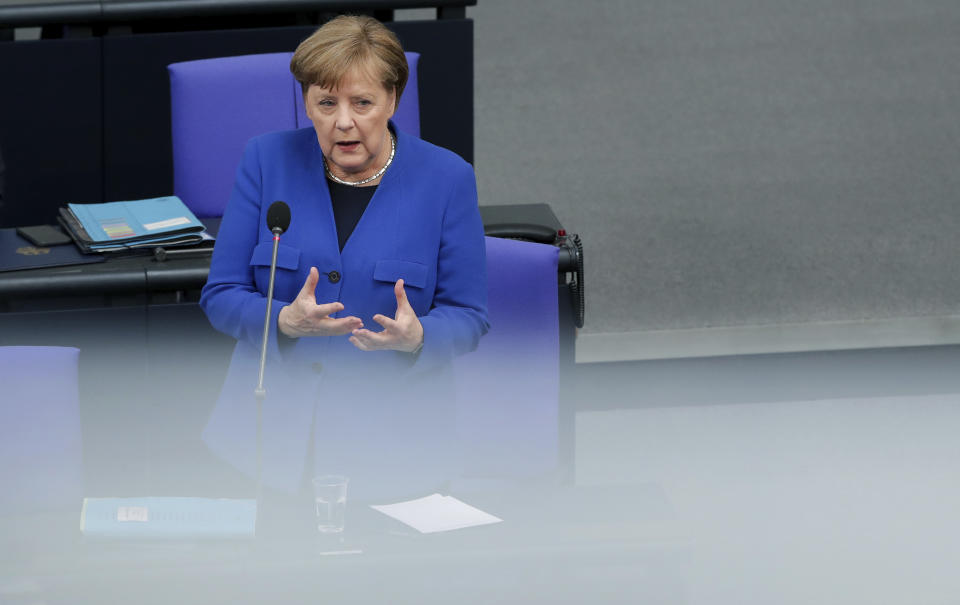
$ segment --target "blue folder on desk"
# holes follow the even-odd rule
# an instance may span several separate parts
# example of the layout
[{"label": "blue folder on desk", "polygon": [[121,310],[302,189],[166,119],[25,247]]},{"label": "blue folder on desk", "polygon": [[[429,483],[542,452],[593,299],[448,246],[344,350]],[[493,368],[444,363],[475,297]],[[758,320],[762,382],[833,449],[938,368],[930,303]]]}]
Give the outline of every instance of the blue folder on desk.
[{"label": "blue folder on desk", "polygon": [[19,235],[14,228],[0,229],[0,272],[35,268],[54,267],[103,262],[106,258],[99,254],[82,254],[75,245],[67,244],[48,247],[37,247]]},{"label": "blue folder on desk", "polygon": [[89,537],[128,538],[185,539],[253,537],[255,533],[257,503],[251,499],[225,499],[190,497],[134,497],[130,498],[84,498],[79,527],[82,533]]},{"label": "blue folder on desk", "polygon": [[159,245],[193,244],[202,241],[204,226],[177,196],[166,196],[158,198],[118,202],[82,204],[69,204],[61,210],[60,217],[67,231],[83,251],[111,251]]}]

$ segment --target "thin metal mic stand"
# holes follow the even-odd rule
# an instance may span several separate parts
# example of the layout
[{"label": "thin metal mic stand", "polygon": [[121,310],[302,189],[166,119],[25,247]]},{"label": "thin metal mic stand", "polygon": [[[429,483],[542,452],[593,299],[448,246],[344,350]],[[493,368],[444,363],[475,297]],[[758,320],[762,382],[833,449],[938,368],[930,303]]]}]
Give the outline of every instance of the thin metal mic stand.
[{"label": "thin metal mic stand", "polygon": [[265,395],[265,390],[263,386],[267,350],[270,327],[270,322],[278,252],[280,235],[282,231],[280,227],[276,227],[272,230],[273,236],[273,246],[269,277],[268,291],[267,296],[267,305],[264,324],[260,359],[258,384],[255,390],[258,401],[262,402]]},{"label": "thin metal mic stand", "polygon": [[258,383],[254,391],[257,403],[256,424],[256,465],[257,487],[257,510],[258,522],[262,511],[263,483],[262,485],[263,447],[262,410],[266,392],[263,386],[270,325],[274,286],[280,235],[285,229],[275,226],[272,230],[273,236],[273,246],[269,277],[269,282],[267,296],[267,304],[263,330]]}]

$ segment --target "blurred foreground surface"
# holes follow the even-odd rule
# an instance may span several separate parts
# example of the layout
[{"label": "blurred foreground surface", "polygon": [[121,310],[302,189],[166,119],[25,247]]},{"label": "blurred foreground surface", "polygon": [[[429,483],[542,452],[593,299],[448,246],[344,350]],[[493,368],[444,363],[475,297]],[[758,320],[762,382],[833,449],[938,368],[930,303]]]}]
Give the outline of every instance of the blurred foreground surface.
[{"label": "blurred foreground surface", "polygon": [[[38,507],[3,511],[0,517],[0,603],[29,604],[128,602],[177,603],[347,602],[352,603],[813,603],[951,603],[960,590],[953,568],[960,555],[960,442],[960,381],[951,370],[960,362],[959,347],[725,358],[582,367],[577,399],[574,481],[471,479],[453,484],[449,493],[503,519],[503,523],[424,536],[348,497],[346,533],[333,538],[316,534],[309,496],[265,495],[260,537],[229,540],[109,540],[80,535],[80,496],[190,496],[251,498],[257,493],[253,482],[210,457],[198,440],[207,401],[191,416],[178,417],[156,402],[148,416],[84,414],[84,493]],[[164,361],[168,369],[198,361],[188,356]]]}]

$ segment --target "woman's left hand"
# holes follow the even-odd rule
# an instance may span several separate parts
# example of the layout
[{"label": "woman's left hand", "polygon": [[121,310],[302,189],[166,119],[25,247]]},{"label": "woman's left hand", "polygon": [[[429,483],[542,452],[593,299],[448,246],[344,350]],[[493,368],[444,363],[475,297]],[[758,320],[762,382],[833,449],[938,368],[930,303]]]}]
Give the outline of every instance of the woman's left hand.
[{"label": "woman's left hand", "polygon": [[406,352],[413,352],[419,349],[423,342],[423,328],[408,300],[403,285],[403,279],[396,281],[394,290],[397,301],[397,307],[394,319],[378,314],[371,318],[385,329],[380,332],[373,332],[364,328],[354,330],[349,340],[358,348],[365,351],[380,350],[394,350]]}]

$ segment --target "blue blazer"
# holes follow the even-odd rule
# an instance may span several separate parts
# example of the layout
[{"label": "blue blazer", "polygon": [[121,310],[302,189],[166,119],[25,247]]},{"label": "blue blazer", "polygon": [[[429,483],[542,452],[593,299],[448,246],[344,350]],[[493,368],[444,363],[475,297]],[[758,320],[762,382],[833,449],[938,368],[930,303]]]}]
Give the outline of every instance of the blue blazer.
[{"label": "blue blazer", "polygon": [[[263,483],[292,490],[300,484],[311,428],[315,426],[316,473],[346,473],[355,481],[381,481],[384,475],[424,471],[439,458],[453,460],[454,404],[449,360],[473,349],[487,329],[485,245],[472,167],[455,154],[398,131],[396,155],[350,238],[340,253],[321,151],[312,128],[266,134],[249,141],[237,173],[236,183],[223,218],[201,304],[213,326],[238,340],[223,390],[203,435],[210,449],[251,475],[256,469],[254,399],[273,238],[265,223],[267,208],[276,200],[285,201],[291,208],[291,225],[280,241],[265,379]],[[342,316],[357,315],[368,329],[381,329],[371,318],[378,313],[393,317],[396,307],[393,284],[403,277],[407,296],[424,329],[424,345],[418,356],[394,351],[363,352],[349,343],[348,336],[278,339],[276,325],[280,310],[297,296],[312,265],[322,273],[316,291],[317,303],[343,302]]]}]

